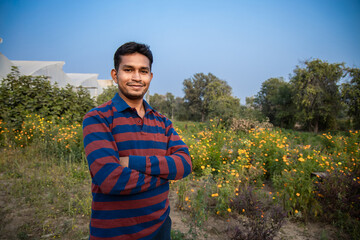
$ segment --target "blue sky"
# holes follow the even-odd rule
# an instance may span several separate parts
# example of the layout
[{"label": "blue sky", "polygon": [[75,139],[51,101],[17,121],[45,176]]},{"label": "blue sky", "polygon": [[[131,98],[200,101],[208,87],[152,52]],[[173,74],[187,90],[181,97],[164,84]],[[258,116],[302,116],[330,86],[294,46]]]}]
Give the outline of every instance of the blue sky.
[{"label": "blue sky", "polygon": [[135,41],[148,44],[153,52],[154,58],[153,70],[154,76],[150,89],[150,94],[171,92],[176,96],[183,96],[183,80],[199,72],[212,73],[222,80],[226,80],[233,89],[233,94],[245,104],[245,97],[254,95],[260,90],[262,82],[272,77],[284,77],[287,81],[294,68],[305,60],[318,58],[331,63],[344,62],[351,67],[360,67],[360,0],[338,0],[277,0],[229,1],[213,0],[167,0],[126,0],[75,0],[0,0],[0,36],[3,40],[0,51],[11,60],[65,61],[64,71],[68,73],[98,73],[100,79],[110,79],[110,71],[113,66],[113,55],[118,46],[128,41]]}]

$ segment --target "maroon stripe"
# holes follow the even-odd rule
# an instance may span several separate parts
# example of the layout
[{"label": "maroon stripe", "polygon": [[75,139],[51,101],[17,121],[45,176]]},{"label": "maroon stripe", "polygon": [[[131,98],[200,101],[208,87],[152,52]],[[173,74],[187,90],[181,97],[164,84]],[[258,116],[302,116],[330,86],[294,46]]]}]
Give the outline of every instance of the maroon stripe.
[{"label": "maroon stripe", "polygon": [[86,145],[88,146],[85,147],[85,151],[87,155],[91,154],[91,152],[92,152],[99,149],[106,148],[117,149],[115,142],[113,142],[106,140],[95,140],[97,141],[93,141]]},{"label": "maroon stripe", "polygon": [[155,140],[158,142],[162,142],[166,143],[168,139],[167,138],[164,134],[159,133],[155,134],[151,133],[147,133],[143,135],[141,134],[130,132],[126,132],[128,133],[121,133],[115,134],[113,135],[115,140],[119,143],[119,142],[135,140],[156,141]]},{"label": "maroon stripe", "polygon": [[146,199],[146,201],[143,200],[145,199],[133,200],[126,201],[106,202],[93,202],[92,205],[92,209],[95,210],[116,210],[131,209],[135,209],[139,208],[148,207],[152,205],[154,205],[163,201],[167,199],[168,193],[168,191],[167,191],[163,193]]},{"label": "maroon stripe", "polygon": [[116,157],[112,156],[108,156],[108,157],[99,158],[90,165],[90,170],[93,176],[107,163],[119,163],[119,161]]},{"label": "maroon stripe", "polygon": [[96,132],[109,132],[108,129],[108,127],[103,123],[97,123],[99,124],[94,124],[88,125],[85,127],[84,127],[83,131],[83,135],[86,136],[91,133]]},{"label": "maroon stripe", "polygon": [[121,174],[123,170],[123,166],[122,168],[119,164],[119,167],[118,167],[111,172],[103,182],[100,187],[102,192],[106,194],[109,194],[114,187],[117,182],[119,177]]},{"label": "maroon stripe", "polygon": [[150,153],[154,153],[155,151],[157,156],[165,156],[166,154],[166,150],[159,149],[155,149],[151,148],[149,149],[131,149],[127,150],[119,151],[119,156],[127,156],[131,155],[144,156],[155,155],[156,154],[148,154]]}]

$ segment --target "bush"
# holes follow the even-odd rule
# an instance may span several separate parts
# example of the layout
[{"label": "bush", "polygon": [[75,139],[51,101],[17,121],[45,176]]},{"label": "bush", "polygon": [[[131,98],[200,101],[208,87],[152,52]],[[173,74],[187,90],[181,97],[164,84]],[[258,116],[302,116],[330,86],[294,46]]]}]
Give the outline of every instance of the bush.
[{"label": "bush", "polygon": [[16,67],[13,67],[12,72],[7,77],[3,79],[0,85],[0,118],[11,128],[20,129],[22,123],[27,115],[32,114],[37,114],[49,121],[57,121],[58,118],[67,119],[69,123],[81,122],[84,114],[94,107],[94,101],[91,99],[90,94],[86,89],[80,88],[76,90],[70,85],[68,85],[64,88],[60,88],[56,85],[51,85],[47,77],[43,76],[25,76],[21,75]]},{"label": "bush", "polygon": [[230,129],[236,132],[242,131],[243,132],[247,132],[251,130],[252,129],[256,129],[263,128],[267,129],[269,128],[273,128],[273,125],[267,120],[263,122],[260,122],[256,120],[245,119],[241,119],[233,118],[230,125]]},{"label": "bush", "polygon": [[286,216],[286,213],[280,205],[273,202],[270,196],[266,195],[262,196],[253,188],[248,186],[248,187],[243,188],[243,190],[239,192],[238,196],[232,200],[231,204],[231,208],[239,214],[243,214],[247,217],[240,226],[233,230],[235,232],[232,237],[233,240],[261,240],[266,239],[268,240],[273,239],[283,224]]}]

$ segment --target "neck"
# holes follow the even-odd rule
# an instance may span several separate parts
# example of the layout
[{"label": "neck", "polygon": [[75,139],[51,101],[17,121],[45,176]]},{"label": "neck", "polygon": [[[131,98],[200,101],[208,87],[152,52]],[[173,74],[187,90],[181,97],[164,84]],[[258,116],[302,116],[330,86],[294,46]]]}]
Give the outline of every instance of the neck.
[{"label": "neck", "polygon": [[144,112],[143,100],[142,98],[138,99],[130,99],[126,97],[120,92],[119,91],[119,95],[131,108],[135,108],[137,110],[138,114],[142,115],[140,114],[143,112]]}]

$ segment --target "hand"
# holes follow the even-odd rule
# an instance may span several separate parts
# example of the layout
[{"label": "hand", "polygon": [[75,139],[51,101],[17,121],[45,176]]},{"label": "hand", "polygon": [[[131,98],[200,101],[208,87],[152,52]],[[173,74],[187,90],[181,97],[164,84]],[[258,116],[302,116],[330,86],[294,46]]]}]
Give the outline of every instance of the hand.
[{"label": "hand", "polygon": [[120,164],[121,166],[125,167],[129,167],[129,157],[127,156],[125,157],[121,157],[119,158]]}]

